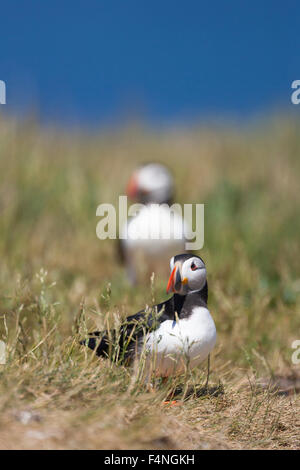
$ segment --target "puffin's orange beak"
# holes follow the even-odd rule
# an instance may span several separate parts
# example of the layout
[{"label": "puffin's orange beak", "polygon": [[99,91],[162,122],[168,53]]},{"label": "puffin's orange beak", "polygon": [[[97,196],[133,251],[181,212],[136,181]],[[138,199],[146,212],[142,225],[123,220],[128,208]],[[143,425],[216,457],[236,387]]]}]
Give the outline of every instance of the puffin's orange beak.
[{"label": "puffin's orange beak", "polygon": [[175,265],[170,276],[167,286],[167,293],[174,292],[179,292],[181,288],[183,282],[181,278],[181,276],[180,269],[178,265]]},{"label": "puffin's orange beak", "polygon": [[171,291],[174,292],[175,277],[176,269],[177,271],[177,266],[175,266],[172,271],[169,279],[168,282],[166,291],[168,295]]},{"label": "puffin's orange beak", "polygon": [[133,199],[136,197],[138,191],[138,187],[137,180],[135,175],[133,175],[130,179],[128,184],[127,187],[126,192],[127,196]]}]

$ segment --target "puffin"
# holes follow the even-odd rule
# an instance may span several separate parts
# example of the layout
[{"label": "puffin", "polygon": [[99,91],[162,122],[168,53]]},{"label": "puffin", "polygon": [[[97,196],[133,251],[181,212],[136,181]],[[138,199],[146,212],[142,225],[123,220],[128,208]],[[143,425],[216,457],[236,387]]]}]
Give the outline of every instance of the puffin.
[{"label": "puffin", "polygon": [[208,358],[208,367],[206,385],[208,386],[210,354],[216,343],[216,329],[214,321],[207,307],[208,294],[207,273],[204,261],[199,256],[183,253],[172,257],[170,261],[170,268],[171,272],[167,286],[167,293],[174,293],[169,299],[150,308],[142,310],[135,314],[127,317],[117,330],[92,333],[80,343],[89,347],[99,356],[103,356],[121,364],[130,365],[136,360],[144,359],[144,378],[149,381],[151,376],[166,378],[184,373],[187,367],[191,369],[197,366],[204,360]]},{"label": "puffin", "polygon": [[120,228],[119,251],[119,257],[125,264],[129,282],[134,285],[146,278],[148,280],[153,271],[156,276],[165,275],[168,261],[174,252],[186,252],[185,248],[186,238],[190,237],[190,227],[183,218],[181,212],[171,209],[174,197],[174,183],[172,175],[167,167],[159,163],[152,163],[142,165],[134,171],[127,186],[126,194],[132,200],[142,205],[134,216],[129,218],[127,224]]}]

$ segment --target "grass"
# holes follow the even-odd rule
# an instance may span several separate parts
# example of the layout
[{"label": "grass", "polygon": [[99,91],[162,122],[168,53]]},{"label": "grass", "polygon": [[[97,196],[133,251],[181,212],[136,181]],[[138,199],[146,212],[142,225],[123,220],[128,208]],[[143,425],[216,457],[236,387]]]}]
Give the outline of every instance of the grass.
[{"label": "grass", "polygon": [[[299,448],[299,398],[292,386],[275,390],[276,377],[300,377],[300,366],[292,364],[292,342],[300,337],[300,280],[299,276],[300,232],[299,179],[300,173],[300,121],[281,116],[243,129],[195,127],[189,130],[155,132],[138,127],[90,135],[43,130],[33,121],[18,123],[1,117],[0,125],[0,337],[7,345],[7,364],[0,366],[0,448],[170,449],[251,448]],[[205,381],[205,366],[159,386],[153,393],[147,393],[136,372],[98,359],[77,342],[91,329],[113,323],[145,306],[165,298],[166,279],[156,279],[152,289],[150,282],[133,289],[128,285],[124,272],[117,262],[114,241],[101,241],[96,238],[96,208],[102,202],[116,202],[132,170],[139,162],[153,159],[166,163],[173,169],[176,181],[177,202],[205,202],[205,245],[201,253],[207,264],[209,288],[209,307],[217,325],[218,341],[212,359],[211,385],[220,393],[198,394]],[[169,408],[161,405],[170,392],[180,385],[183,389],[183,405]]]}]

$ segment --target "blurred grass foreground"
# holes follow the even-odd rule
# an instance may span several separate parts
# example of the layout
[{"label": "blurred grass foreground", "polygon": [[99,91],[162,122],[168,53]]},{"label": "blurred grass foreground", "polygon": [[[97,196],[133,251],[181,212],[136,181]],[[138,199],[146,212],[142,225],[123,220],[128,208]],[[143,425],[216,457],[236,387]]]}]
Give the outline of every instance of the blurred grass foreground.
[{"label": "blurred grass foreground", "polygon": [[[300,216],[299,193],[300,167],[300,121],[294,118],[278,117],[240,129],[232,128],[194,127],[190,130],[168,130],[157,132],[134,126],[121,130],[90,135],[44,130],[32,121],[17,122],[1,117],[0,122],[0,340],[6,344],[6,364],[0,365],[0,448],[264,448],[299,448],[299,387],[300,366],[292,363],[292,342],[300,338]],[[205,244],[200,253],[208,266],[209,306],[217,325],[218,341],[212,360],[212,383],[223,388],[222,394],[203,397],[195,393],[179,407],[161,410],[161,403],[178,381],[185,389],[202,384],[205,371],[200,369],[159,388],[152,394],[146,393],[132,371],[96,358],[77,343],[87,330],[135,312],[147,304],[164,299],[166,279],[155,279],[154,286],[147,284],[132,289],[127,283],[124,270],[118,262],[115,241],[100,241],[96,236],[96,208],[101,202],[117,203],[132,170],[140,163],[153,160],[167,164],[174,173],[176,188],[176,203],[205,203]],[[281,389],[273,387],[279,377],[287,385]]]}]

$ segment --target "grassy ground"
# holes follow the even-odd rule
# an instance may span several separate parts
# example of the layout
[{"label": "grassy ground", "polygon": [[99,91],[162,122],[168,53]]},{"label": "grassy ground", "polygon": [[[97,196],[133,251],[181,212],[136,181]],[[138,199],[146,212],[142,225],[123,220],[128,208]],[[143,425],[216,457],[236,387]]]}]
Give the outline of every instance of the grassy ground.
[{"label": "grassy ground", "polygon": [[[117,132],[108,132],[93,136],[43,131],[33,121],[19,124],[1,119],[0,124],[0,338],[7,343],[7,364],[0,366],[0,448],[147,448],[151,449],[270,448],[300,448],[299,389],[300,365],[292,365],[292,342],[300,337],[300,279],[299,275],[300,231],[299,181],[300,171],[300,122],[284,118],[262,122],[239,131],[228,128],[197,128],[156,133],[133,127]],[[211,394],[198,393],[205,380],[205,369],[199,369],[167,384],[158,386],[154,393],[145,392],[134,371],[99,360],[78,344],[78,339],[88,330],[136,311],[145,305],[165,298],[166,279],[156,279],[153,290],[149,283],[133,289],[128,286],[124,272],[117,263],[114,241],[99,241],[96,237],[96,207],[102,202],[116,202],[132,169],[140,162],[154,159],[164,162],[175,171],[178,202],[205,202],[205,246],[201,253],[207,264],[209,287],[209,307],[214,317],[218,332],[218,343],[212,358]],[[192,390],[181,406],[169,408],[161,405],[169,391],[179,384],[183,385],[183,393]],[[273,385],[279,384],[279,392]]]}]

